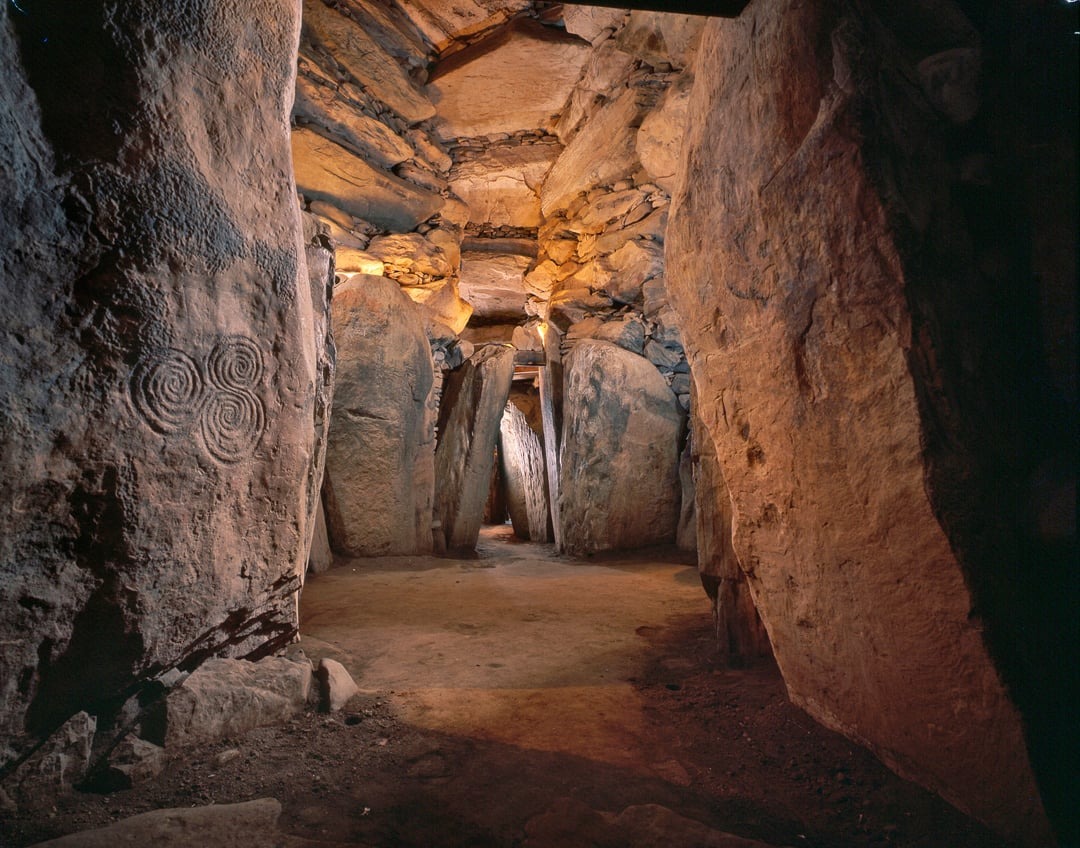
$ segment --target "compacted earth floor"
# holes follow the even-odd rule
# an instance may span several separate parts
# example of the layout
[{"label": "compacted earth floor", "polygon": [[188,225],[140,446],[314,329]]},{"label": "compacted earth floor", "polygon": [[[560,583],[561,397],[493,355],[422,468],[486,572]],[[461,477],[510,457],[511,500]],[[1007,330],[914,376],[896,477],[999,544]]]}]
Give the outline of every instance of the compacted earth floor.
[{"label": "compacted earth floor", "polygon": [[362,689],[339,713],[307,712],[281,727],[264,728],[172,760],[157,781],[108,795],[80,793],[41,809],[0,814],[0,846],[22,846],[159,808],[222,804],[273,797],[282,803],[279,831],[302,839],[365,846],[568,846],[691,846],[751,844],[723,838],[726,833],[772,846],[986,848],[1003,844],[938,798],[893,775],[866,751],[818,725],[787,700],[779,673],[770,661],[732,669],[717,654],[709,603],[691,562],[669,549],[580,561],[554,555],[550,546],[516,542],[508,527],[485,528],[475,559],[397,558],[340,561],[330,572],[310,578],[302,596],[302,648],[309,658],[332,657],[346,666]]}]

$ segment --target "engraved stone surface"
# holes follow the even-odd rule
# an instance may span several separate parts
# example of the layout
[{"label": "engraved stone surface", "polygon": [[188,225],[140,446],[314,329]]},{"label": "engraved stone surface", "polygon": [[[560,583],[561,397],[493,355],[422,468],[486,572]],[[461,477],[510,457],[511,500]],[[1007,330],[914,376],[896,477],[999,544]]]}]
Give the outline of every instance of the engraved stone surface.
[{"label": "engraved stone surface", "polygon": [[231,336],[219,340],[202,362],[179,350],[169,349],[144,355],[134,370],[130,386],[133,403],[149,425],[162,434],[179,433],[188,435],[194,423],[208,454],[219,462],[234,463],[250,455],[260,440],[266,427],[266,412],[262,401],[255,393],[265,372],[264,355],[255,340],[242,336]]},{"label": "engraved stone surface", "polygon": [[[289,108],[293,94],[300,15],[294,0],[204,1],[197,8],[106,1],[55,8],[55,15],[0,13],[0,49],[6,76],[0,91],[0,181],[6,188],[0,239],[7,317],[0,343],[0,467],[7,489],[0,501],[0,608],[0,767],[85,708],[107,724],[107,708],[161,670],[215,655],[261,655],[291,640],[296,629],[296,593],[305,567],[317,486],[315,386],[322,379],[289,150]],[[107,51],[109,74],[87,73],[100,64]]]}]

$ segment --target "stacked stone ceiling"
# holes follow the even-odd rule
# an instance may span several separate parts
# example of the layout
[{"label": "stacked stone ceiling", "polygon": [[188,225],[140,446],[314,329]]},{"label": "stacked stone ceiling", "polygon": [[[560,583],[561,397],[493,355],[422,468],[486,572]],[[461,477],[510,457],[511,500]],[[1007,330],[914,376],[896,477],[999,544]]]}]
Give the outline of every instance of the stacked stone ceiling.
[{"label": "stacked stone ceiling", "polygon": [[305,0],[293,134],[296,178],[303,204],[335,244],[338,275],[360,273],[393,278],[424,311],[433,347],[450,368],[476,343],[535,340],[537,324],[556,326],[566,345],[598,337],[651,360],[686,406],[690,400],[687,367],[663,284],[663,236],[690,80],[688,68],[704,19],[691,16],[512,0],[467,0],[461,3],[360,0]]}]

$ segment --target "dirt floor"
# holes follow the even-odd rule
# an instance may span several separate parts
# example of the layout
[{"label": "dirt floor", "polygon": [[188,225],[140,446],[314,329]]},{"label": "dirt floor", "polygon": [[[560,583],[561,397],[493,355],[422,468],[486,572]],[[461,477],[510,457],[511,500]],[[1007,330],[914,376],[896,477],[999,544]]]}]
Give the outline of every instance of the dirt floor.
[{"label": "dirt floor", "polygon": [[[310,658],[335,657],[347,667],[363,690],[337,714],[304,713],[283,727],[265,728],[173,761],[155,783],[109,795],[75,794],[55,807],[0,816],[0,846],[21,846],[154,809],[219,804],[273,796],[284,804],[279,830],[309,839],[370,846],[472,846],[707,845],[708,828],[778,846],[920,846],[926,848],[992,848],[1003,844],[939,799],[894,776],[866,751],[822,728],[787,702],[781,678],[770,662],[739,670],[723,666],[716,655],[709,604],[692,565],[672,551],[584,562],[553,556],[550,546],[515,542],[508,528],[486,528],[475,559],[397,558],[347,561],[308,582],[302,600],[302,647]],[[646,810],[665,841],[649,841],[621,818],[621,830],[600,815],[629,809]]]}]

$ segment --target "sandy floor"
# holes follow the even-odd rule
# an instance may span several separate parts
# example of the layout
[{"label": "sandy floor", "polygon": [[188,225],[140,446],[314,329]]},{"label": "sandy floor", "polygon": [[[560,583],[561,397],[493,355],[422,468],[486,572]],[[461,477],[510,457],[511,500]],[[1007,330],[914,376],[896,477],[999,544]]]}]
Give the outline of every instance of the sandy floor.
[{"label": "sandy floor", "polygon": [[280,831],[309,839],[366,846],[568,846],[732,846],[721,831],[776,846],[968,848],[1000,846],[985,830],[929,794],[893,776],[868,753],[820,727],[787,702],[779,675],[769,662],[745,669],[726,668],[716,660],[709,605],[694,568],[672,551],[584,562],[554,557],[550,547],[514,542],[507,528],[487,528],[476,559],[396,558],[347,561],[308,582],[302,597],[302,645],[309,658],[334,657],[348,668],[363,690],[339,714],[303,714],[284,727],[264,728],[174,761],[155,783],[106,796],[77,793],[56,807],[0,818],[0,845],[24,846],[55,835],[95,827],[145,810],[275,797],[284,805]]},{"label": "sandy floor", "polygon": [[447,564],[446,560],[391,558],[348,566],[312,581],[303,597],[303,647],[312,658],[328,656],[342,661],[366,692],[387,693],[403,720],[417,727],[539,751],[570,754],[648,774],[667,771],[669,755],[655,746],[646,731],[643,698],[631,681],[644,674],[644,635],[653,635],[672,622],[709,615],[709,603],[693,566],[655,561],[586,563],[554,558],[549,547],[505,542],[499,550],[491,540],[510,532],[491,528],[480,547],[481,559]]}]

